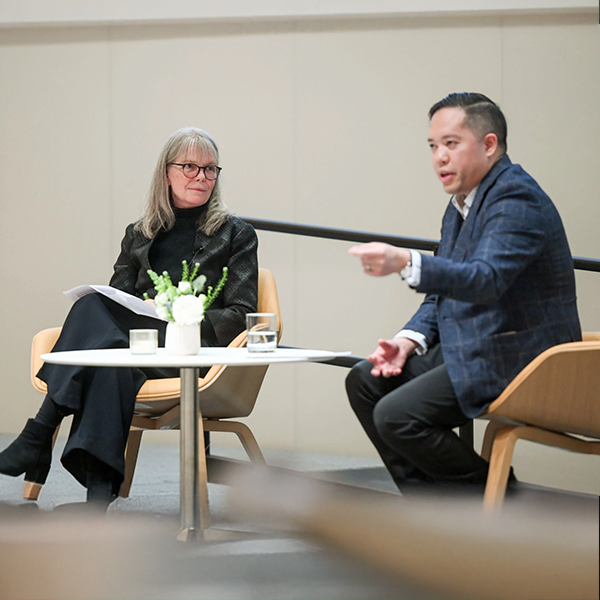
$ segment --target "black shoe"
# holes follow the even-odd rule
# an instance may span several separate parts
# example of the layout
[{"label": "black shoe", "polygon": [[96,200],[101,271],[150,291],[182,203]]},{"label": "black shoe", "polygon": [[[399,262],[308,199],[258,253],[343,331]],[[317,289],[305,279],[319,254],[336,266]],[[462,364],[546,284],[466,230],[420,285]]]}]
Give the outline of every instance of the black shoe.
[{"label": "black shoe", "polygon": [[87,476],[87,480],[86,484],[87,490],[87,503],[92,504],[98,508],[106,510],[109,504],[116,499],[118,491],[118,486],[116,483],[115,472],[112,468],[93,456],[88,454],[86,458]]},{"label": "black shoe", "polygon": [[25,481],[43,485],[47,478],[50,468],[52,456],[52,439],[56,429],[30,418],[20,435],[0,454],[0,473],[11,476],[18,476],[25,473]]},{"label": "black shoe", "polygon": [[87,488],[87,504],[92,506],[97,509],[106,511],[110,503],[111,503],[118,497],[113,492],[112,481],[104,484],[94,484]]}]

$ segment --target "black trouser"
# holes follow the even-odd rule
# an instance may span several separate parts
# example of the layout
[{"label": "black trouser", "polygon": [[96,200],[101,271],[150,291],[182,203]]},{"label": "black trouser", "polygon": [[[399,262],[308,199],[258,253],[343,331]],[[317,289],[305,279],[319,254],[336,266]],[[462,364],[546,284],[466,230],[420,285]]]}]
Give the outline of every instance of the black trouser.
[{"label": "black trouser", "polygon": [[346,380],[346,387],[351,405],[368,436],[376,448],[397,485],[402,491],[431,482],[484,484],[489,464],[451,430],[469,421],[460,408],[443,360],[441,345],[436,345],[424,356],[412,355],[407,361],[401,375],[388,378],[371,376],[370,371],[373,365],[364,360],[354,366]]},{"label": "black trouser", "polygon": [[[88,454],[113,470],[114,487],[118,487],[124,478],[124,452],[133,415],[136,396],[143,383],[149,378],[177,377],[180,372],[176,369],[153,369],[68,366],[45,363],[37,376],[47,383],[49,397],[66,414],[74,414],[72,426],[61,460],[64,466],[82,485],[86,486],[89,470],[97,461],[89,459]],[[136,314],[100,294],[91,294],[83,297],[74,304],[66,319],[60,336],[52,351],[91,349],[126,348],[129,344],[129,330],[136,328],[150,328],[159,330],[159,344],[164,345],[165,322]]]}]

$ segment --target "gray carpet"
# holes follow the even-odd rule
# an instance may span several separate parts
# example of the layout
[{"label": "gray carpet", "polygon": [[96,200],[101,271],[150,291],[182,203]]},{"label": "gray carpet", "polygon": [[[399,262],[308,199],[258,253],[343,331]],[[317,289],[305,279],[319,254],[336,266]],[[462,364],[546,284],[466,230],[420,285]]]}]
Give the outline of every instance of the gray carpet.
[{"label": "gray carpet", "polygon": [[[23,477],[13,478],[0,475],[0,521],[24,528],[31,547],[48,527],[53,532],[74,520],[81,535],[86,538],[96,535],[99,526],[105,531],[130,532],[144,548],[134,545],[134,553],[148,553],[142,564],[134,563],[127,573],[115,577],[115,585],[104,587],[93,581],[84,593],[79,587],[73,598],[123,598],[223,600],[334,599],[416,599],[432,597],[408,583],[400,583],[297,533],[284,533],[246,522],[228,511],[228,487],[209,483],[209,499],[211,510],[211,525],[219,529],[248,533],[228,542],[185,544],[174,541],[179,528],[179,450],[177,446],[147,443],[142,444],[130,497],[116,499],[98,527],[95,515],[82,514],[79,507],[71,508],[67,504],[85,501],[85,491],[63,468],[59,460],[64,443],[59,439],[55,449],[52,469],[38,502],[22,501]],[[365,469],[365,482],[383,486],[395,493],[394,487],[378,460],[283,452],[264,452],[269,464],[282,468],[313,471],[320,475],[331,471],[337,480],[350,471]],[[121,541],[121,549],[111,547],[106,553],[122,553],[124,565],[130,560],[130,542]],[[234,459],[244,459],[243,452],[230,448],[215,448],[212,452]],[[48,586],[42,585],[20,597],[47,598]],[[12,442],[12,436],[0,435],[0,450]],[[101,540],[96,543],[101,558],[98,563],[106,563]],[[70,592],[53,584],[62,598]],[[100,579],[111,575],[99,573],[100,567],[94,573]],[[76,536],[65,541],[83,544]],[[29,574],[15,574],[18,579],[27,579]],[[0,566],[2,553],[0,540]]]}]

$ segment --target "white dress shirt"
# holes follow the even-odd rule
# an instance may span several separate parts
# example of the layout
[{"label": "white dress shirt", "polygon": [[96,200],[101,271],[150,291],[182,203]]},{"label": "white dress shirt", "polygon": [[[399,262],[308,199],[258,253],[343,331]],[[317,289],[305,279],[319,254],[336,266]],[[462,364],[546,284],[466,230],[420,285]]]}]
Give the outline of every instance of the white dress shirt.
[{"label": "white dress shirt", "polygon": [[[421,266],[422,264],[421,255],[418,251],[411,250],[411,266],[408,273],[403,272],[403,279],[412,289],[419,285],[421,278]],[[418,332],[407,329],[403,329],[394,336],[394,338],[403,337],[413,340],[420,346],[414,351],[419,355],[425,355],[428,349],[427,341],[424,335]],[[474,200],[478,187],[477,185],[468,195],[465,199],[462,208],[454,195],[451,199],[451,202],[464,220],[466,219]]]}]

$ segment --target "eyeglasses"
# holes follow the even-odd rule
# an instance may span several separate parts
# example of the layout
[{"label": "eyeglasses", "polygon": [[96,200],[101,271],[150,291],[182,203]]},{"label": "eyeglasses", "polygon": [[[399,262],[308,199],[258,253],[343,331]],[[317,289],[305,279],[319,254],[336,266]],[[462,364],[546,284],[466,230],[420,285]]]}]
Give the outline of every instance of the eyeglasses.
[{"label": "eyeglasses", "polygon": [[221,172],[222,168],[216,165],[200,166],[193,163],[168,163],[168,167],[171,165],[181,167],[184,176],[190,179],[197,177],[201,170],[204,172],[204,176],[207,180],[212,181],[216,180]]}]

